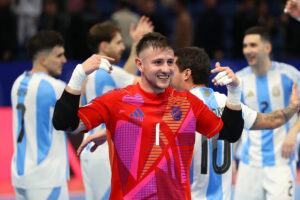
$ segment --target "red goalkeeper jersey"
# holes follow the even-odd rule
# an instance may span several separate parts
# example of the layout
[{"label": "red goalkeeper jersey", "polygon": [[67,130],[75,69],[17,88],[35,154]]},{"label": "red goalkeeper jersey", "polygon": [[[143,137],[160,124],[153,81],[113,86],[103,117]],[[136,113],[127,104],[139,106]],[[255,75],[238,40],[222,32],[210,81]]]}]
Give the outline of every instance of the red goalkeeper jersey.
[{"label": "red goalkeeper jersey", "polygon": [[171,87],[167,88],[164,93],[156,94],[144,92],[138,84],[129,86],[123,89],[117,89],[109,93],[95,99],[89,104],[80,108],[78,114],[89,130],[104,122],[106,124],[109,147],[112,175],[110,200],[126,199],[130,200],[137,199],[191,199],[189,172],[195,139],[195,130],[210,138],[219,132],[223,125],[222,120],[209,110],[207,106],[200,100],[188,91],[176,91]]}]

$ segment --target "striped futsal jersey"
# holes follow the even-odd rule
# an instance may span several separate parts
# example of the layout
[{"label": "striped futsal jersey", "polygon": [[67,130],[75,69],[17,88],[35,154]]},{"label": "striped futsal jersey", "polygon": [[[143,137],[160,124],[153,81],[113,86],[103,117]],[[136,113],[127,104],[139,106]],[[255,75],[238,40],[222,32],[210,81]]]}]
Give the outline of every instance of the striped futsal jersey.
[{"label": "striped futsal jersey", "polygon": [[[299,87],[300,85],[300,72],[292,66],[282,63],[276,62],[272,62],[271,68],[266,75],[258,77],[254,74],[250,66],[247,67],[236,73],[243,81],[242,90],[242,102],[258,112],[267,113],[279,109],[281,109],[288,106],[293,83],[296,82]],[[241,161],[246,164],[253,166],[261,167],[288,164],[295,160],[294,156],[289,159],[283,158],[281,155],[281,147],[288,131],[298,118],[295,114],[286,124],[275,129],[269,130],[265,130],[245,131],[247,135],[247,139],[243,146]]]},{"label": "striped futsal jersey", "polygon": [[109,144],[112,173],[111,194],[109,199],[145,199],[149,198],[156,199],[191,199],[189,175],[189,168],[191,163],[195,139],[195,131],[200,132],[208,137],[212,137],[222,129],[223,121],[212,112],[196,97],[187,91],[177,92],[171,87],[167,88],[165,92],[157,94],[144,92],[137,83],[122,89],[117,89],[92,101],[91,103],[79,109],[78,115],[85,124],[89,130],[104,122],[108,131],[107,139]]},{"label": "striped futsal jersey", "polygon": [[65,83],[50,76],[43,72],[31,74],[25,72],[17,78],[13,85],[11,93],[13,116],[13,131],[14,151],[11,168],[12,172],[12,182],[14,187],[29,189],[38,188],[46,188],[64,185],[69,177],[69,170],[67,154],[67,138],[65,132],[54,130],[52,123],[53,112],[56,101],[61,95],[65,87]]},{"label": "striped futsal jersey", "polygon": [[[101,199],[105,200],[109,198],[110,191],[111,177],[111,172],[109,160],[108,145],[106,141],[105,143],[99,146],[94,152],[90,152],[91,143],[84,149],[80,156],[84,182],[86,198],[87,200],[92,199]],[[104,70],[100,69],[94,72],[88,76],[87,82],[85,86],[85,91],[81,98],[82,102],[82,105],[85,105],[92,100],[97,97],[102,95],[110,90],[117,88],[122,88],[128,85],[133,83],[135,76],[128,73],[120,67],[113,65],[113,71],[109,74]],[[106,125],[102,124],[92,130],[84,135],[84,139],[90,134],[92,134],[104,128]]]},{"label": "striped futsal jersey", "polygon": [[[209,139],[203,135],[197,134],[195,143],[193,159],[191,167],[190,176],[192,196],[192,199],[197,200],[231,200],[232,180],[232,161],[233,157],[232,150],[233,145],[226,141],[220,140],[213,138]],[[197,87],[189,91],[203,101],[217,116],[221,116],[227,99],[225,95],[214,91],[210,88],[205,88]],[[244,120],[244,128],[250,129],[256,119],[257,113],[246,106],[242,105],[243,116]]]}]

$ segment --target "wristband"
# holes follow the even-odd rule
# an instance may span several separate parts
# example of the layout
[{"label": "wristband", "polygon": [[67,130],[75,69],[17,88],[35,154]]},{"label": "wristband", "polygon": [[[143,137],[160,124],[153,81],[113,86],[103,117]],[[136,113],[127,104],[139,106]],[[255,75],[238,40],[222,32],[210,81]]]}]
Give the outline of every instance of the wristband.
[{"label": "wristband", "polygon": [[87,75],[86,74],[83,69],[83,68],[82,64],[78,64],[73,72],[70,80],[68,84],[69,87],[75,90],[81,90],[82,85]]},{"label": "wristband", "polygon": [[236,105],[240,105],[241,103],[241,90],[242,92],[241,84],[241,80],[238,86],[233,86],[227,85],[228,95],[226,96],[228,96],[227,100],[229,104]]}]

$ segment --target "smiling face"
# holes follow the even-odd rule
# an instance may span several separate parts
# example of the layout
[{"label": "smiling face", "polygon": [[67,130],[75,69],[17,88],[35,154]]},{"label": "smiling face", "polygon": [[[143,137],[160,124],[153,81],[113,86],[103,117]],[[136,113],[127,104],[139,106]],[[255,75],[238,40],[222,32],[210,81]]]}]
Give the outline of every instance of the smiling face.
[{"label": "smiling face", "polygon": [[261,63],[262,65],[268,59],[270,59],[269,55],[271,51],[271,45],[269,42],[262,40],[260,35],[258,34],[249,34],[245,36],[243,42],[243,53],[250,66],[259,68]]},{"label": "smiling face", "polygon": [[52,48],[50,52],[45,57],[43,64],[47,71],[49,75],[54,76],[56,76],[61,75],[62,71],[63,64],[67,61],[65,56],[64,53],[65,52],[64,47],[60,46],[54,46],[56,47]]},{"label": "smiling face", "polygon": [[136,58],[136,63],[141,73],[141,81],[140,86],[146,91],[152,93],[160,93],[164,92],[167,87],[169,87],[172,78],[174,73],[174,50],[168,47],[162,48],[154,48],[151,46],[141,51],[139,58]]}]

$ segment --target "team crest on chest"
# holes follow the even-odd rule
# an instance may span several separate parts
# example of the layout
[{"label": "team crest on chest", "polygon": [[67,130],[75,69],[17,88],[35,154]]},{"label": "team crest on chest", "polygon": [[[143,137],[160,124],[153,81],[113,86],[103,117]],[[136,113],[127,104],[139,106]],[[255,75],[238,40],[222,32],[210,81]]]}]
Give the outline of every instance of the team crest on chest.
[{"label": "team crest on chest", "polygon": [[173,118],[175,121],[179,121],[181,118],[182,113],[181,110],[181,106],[173,106],[172,109],[172,113],[171,113]]},{"label": "team crest on chest", "polygon": [[249,91],[246,96],[247,97],[254,97],[254,95],[253,91]]},{"label": "team crest on chest", "polygon": [[205,90],[204,93],[204,94],[206,97],[210,96],[210,91],[209,90]]},{"label": "team crest on chest", "polygon": [[275,85],[272,89],[272,94],[275,98],[276,97],[280,96],[280,89],[276,86]]}]

